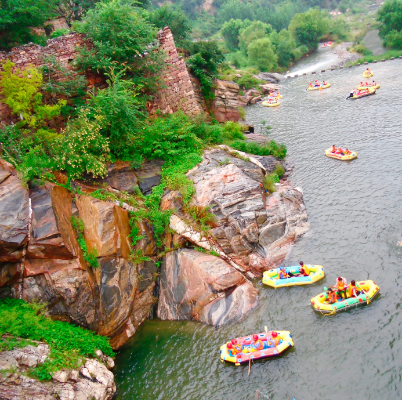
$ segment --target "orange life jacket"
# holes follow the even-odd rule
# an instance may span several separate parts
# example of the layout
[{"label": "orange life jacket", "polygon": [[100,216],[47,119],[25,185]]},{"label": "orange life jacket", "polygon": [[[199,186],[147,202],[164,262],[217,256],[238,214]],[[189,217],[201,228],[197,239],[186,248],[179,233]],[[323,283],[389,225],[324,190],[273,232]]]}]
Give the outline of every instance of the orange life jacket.
[{"label": "orange life jacket", "polygon": [[261,340],[259,338],[256,342],[252,342],[251,347],[254,351],[258,351],[263,349],[263,344]]}]

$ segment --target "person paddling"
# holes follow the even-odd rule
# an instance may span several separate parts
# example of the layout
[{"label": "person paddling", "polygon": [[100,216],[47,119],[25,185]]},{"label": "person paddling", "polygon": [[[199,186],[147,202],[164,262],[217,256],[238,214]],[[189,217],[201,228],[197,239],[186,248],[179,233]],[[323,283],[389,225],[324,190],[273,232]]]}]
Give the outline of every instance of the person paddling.
[{"label": "person paddling", "polygon": [[348,288],[347,295],[348,293],[348,297],[355,297],[359,296],[362,292],[362,291],[359,285],[357,284],[356,284],[355,280],[351,280],[351,282]]},{"label": "person paddling", "polygon": [[301,261],[299,262],[300,266],[300,275],[303,276],[308,276],[310,275],[310,271],[308,267],[305,265],[303,261]]}]

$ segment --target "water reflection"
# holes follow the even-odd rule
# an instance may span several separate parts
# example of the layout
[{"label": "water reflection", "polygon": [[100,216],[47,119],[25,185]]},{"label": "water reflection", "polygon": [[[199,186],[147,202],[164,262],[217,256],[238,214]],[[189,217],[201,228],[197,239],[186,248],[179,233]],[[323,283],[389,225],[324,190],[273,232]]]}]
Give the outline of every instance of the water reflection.
[{"label": "water reflection", "polygon": [[[116,377],[118,388],[117,399],[239,399],[255,399],[255,391],[260,390],[260,399],[295,400],[358,398],[390,400],[400,398],[402,357],[402,318],[401,314],[402,248],[396,245],[402,240],[402,155],[401,76],[402,61],[396,60],[370,66],[381,87],[376,95],[354,101],[345,100],[349,92],[360,80],[364,67],[334,71],[321,76],[333,85],[329,90],[307,92],[309,77],[284,80],[281,92],[284,96],[279,107],[266,109],[258,105],[247,108],[247,119],[261,129],[264,120],[273,128],[268,136],[287,144],[291,161],[296,165],[292,178],[295,184],[303,188],[311,229],[294,247],[285,264],[293,264],[301,259],[306,263],[321,263],[326,269],[326,279],[312,286],[277,289],[269,289],[256,282],[261,298],[261,306],[241,323],[224,327],[218,330],[198,323],[147,321],[117,358]],[[219,360],[218,347],[229,338],[264,330],[264,324],[270,328],[291,330],[296,347],[280,358],[254,363],[248,377],[248,366],[224,365]],[[330,317],[324,317],[312,311],[308,301],[325,285],[333,284],[339,274],[349,279],[373,279],[381,288],[381,296],[370,305]],[[358,152],[358,158],[350,162],[343,162],[325,157],[324,150],[333,144],[345,146]]]}]

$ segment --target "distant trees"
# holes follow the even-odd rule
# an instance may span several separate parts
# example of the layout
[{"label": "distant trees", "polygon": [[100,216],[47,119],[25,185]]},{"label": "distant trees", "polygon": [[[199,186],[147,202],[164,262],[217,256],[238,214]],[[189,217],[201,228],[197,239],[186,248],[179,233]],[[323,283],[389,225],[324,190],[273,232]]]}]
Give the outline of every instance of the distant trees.
[{"label": "distant trees", "polygon": [[388,47],[402,49],[402,0],[386,1],[379,10],[377,19],[380,23],[379,33],[383,40],[385,46]]}]

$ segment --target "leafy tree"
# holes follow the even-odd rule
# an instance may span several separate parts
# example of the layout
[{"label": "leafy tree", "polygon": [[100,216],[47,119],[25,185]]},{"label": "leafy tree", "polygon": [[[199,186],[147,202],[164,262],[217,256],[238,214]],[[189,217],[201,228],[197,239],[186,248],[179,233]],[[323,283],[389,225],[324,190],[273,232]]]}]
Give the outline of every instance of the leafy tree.
[{"label": "leafy tree", "polygon": [[269,71],[273,69],[277,66],[277,61],[278,59],[272,47],[270,39],[267,37],[255,40],[248,45],[248,51],[249,63],[254,66],[258,67],[262,71]]},{"label": "leafy tree", "polygon": [[124,70],[130,75],[136,84],[145,83],[148,87],[154,83],[156,75],[160,72],[163,65],[161,52],[154,51],[157,45],[155,41],[157,30],[147,19],[146,13],[135,5],[135,0],[112,0],[97,3],[94,10],[89,10],[84,21],[76,26],[78,31],[86,34],[91,40],[93,48],[82,48],[80,57],[77,61],[79,66],[84,69],[91,69],[100,73],[108,73],[113,70],[117,72]]},{"label": "leafy tree", "polygon": [[327,33],[329,28],[328,25],[329,22],[327,17],[323,15],[323,12],[318,9],[311,9],[304,13],[300,13],[295,15],[292,20],[289,26],[289,30],[300,44],[305,45],[311,50],[315,49],[318,45],[320,37],[324,34]]},{"label": "leafy tree", "polygon": [[237,19],[246,20],[244,19],[255,20],[256,18],[255,13],[253,9],[249,3],[243,2],[239,0],[230,0],[225,2],[220,9],[218,14],[218,18],[222,21],[228,21],[232,19]]},{"label": "leafy tree", "polygon": [[221,29],[221,33],[225,43],[226,47],[231,51],[235,51],[239,49],[239,40],[240,30],[250,24],[252,22],[248,20],[243,21],[239,19],[231,19],[230,21],[226,21],[223,25]]},{"label": "leafy tree", "polygon": [[283,30],[279,32],[273,31],[269,37],[272,44],[274,48],[278,58],[278,66],[286,67],[290,64],[294,57],[294,53],[293,53],[296,48],[296,43],[291,33],[287,30]]},{"label": "leafy tree", "polygon": [[8,50],[13,47],[21,45],[31,41],[37,41],[38,37],[31,29],[37,27],[42,27],[46,20],[54,16],[54,12],[52,8],[59,0],[0,0],[0,50]]},{"label": "leafy tree", "polygon": [[246,27],[240,31],[240,37],[239,41],[241,50],[247,55],[249,44],[255,40],[260,39],[264,37],[272,32],[272,26],[264,23],[260,21],[254,21]]},{"label": "leafy tree", "polygon": [[402,30],[402,0],[395,0],[393,1],[386,1],[380,9],[379,8],[377,19],[380,23],[379,34],[384,40],[384,45],[388,47],[402,48],[400,45],[400,39],[399,37]]},{"label": "leafy tree", "polygon": [[72,22],[81,20],[88,10],[94,7],[95,3],[99,0],[58,0],[54,6],[54,10],[56,14],[64,17],[68,25],[71,26]]},{"label": "leafy tree", "polygon": [[150,22],[156,26],[157,28],[162,29],[166,26],[169,26],[175,39],[176,43],[180,45],[182,41],[186,39],[191,31],[189,19],[183,11],[180,6],[170,5],[165,5],[161,7],[156,9],[150,13]]}]

